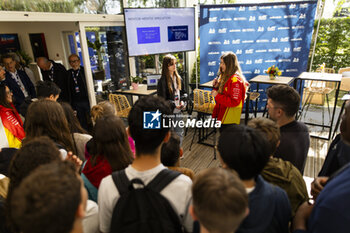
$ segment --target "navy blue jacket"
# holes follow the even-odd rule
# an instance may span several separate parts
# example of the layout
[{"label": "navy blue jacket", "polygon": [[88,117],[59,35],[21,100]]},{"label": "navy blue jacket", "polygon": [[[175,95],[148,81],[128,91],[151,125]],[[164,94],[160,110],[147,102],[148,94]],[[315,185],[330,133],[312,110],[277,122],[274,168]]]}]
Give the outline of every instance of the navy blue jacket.
[{"label": "navy blue jacket", "polygon": [[[10,72],[6,72],[5,77],[5,83],[12,92],[13,94],[13,102],[17,110],[18,108],[19,110],[20,103],[21,105],[24,101],[25,97],[21,89],[17,83],[13,78]],[[36,94],[34,86],[30,79],[24,71],[18,70],[17,69],[17,73],[21,80],[29,96],[29,98],[35,98]]]},{"label": "navy blue jacket", "polygon": [[259,175],[256,180],[256,184],[255,188],[249,195],[249,215],[245,218],[236,232],[237,233],[289,233],[289,222],[291,218],[291,208],[289,200],[287,195],[285,191],[278,187],[268,183]]},{"label": "navy blue jacket", "polygon": [[308,231],[301,230],[297,230],[293,232],[296,233],[348,233],[350,228],[350,215],[349,211],[350,207],[350,166],[348,165],[338,174],[333,179],[328,182],[317,198],[315,205],[310,216],[307,225]]}]

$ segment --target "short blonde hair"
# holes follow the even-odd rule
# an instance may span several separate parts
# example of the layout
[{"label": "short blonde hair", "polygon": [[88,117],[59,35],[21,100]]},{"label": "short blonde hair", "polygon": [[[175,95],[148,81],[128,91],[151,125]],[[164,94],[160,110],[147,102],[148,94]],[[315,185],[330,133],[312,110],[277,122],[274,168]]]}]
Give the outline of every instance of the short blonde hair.
[{"label": "short blonde hair", "polygon": [[210,168],[200,172],[195,178],[192,188],[193,202],[193,210],[199,221],[209,232],[218,232],[222,233],[227,232],[235,232],[246,215],[246,211],[248,207],[248,195],[242,182],[239,178],[236,172],[220,168]]}]

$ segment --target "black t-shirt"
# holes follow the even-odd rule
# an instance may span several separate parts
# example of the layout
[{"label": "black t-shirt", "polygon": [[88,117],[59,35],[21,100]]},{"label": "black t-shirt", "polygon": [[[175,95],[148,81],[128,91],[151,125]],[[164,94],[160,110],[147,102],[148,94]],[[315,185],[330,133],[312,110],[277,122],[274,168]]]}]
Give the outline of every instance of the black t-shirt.
[{"label": "black t-shirt", "polygon": [[302,175],[303,173],[307,156],[309,148],[310,142],[309,134],[307,126],[301,122],[294,121],[280,127],[281,138],[280,139],[280,144],[276,151],[274,156],[278,158],[282,158],[283,160],[290,161],[294,166],[298,168]]}]

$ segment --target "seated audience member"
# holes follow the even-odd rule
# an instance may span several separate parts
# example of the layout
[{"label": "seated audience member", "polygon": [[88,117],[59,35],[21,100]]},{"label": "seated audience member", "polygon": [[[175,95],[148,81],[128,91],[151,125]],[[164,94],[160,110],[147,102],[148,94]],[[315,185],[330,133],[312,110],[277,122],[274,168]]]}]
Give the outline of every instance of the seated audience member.
[{"label": "seated audience member", "polygon": [[196,177],[193,184],[192,189],[193,203],[190,207],[190,212],[194,220],[198,220],[200,224],[200,232],[203,233],[211,232],[226,233],[231,233],[235,232],[249,212],[248,205],[248,196],[242,182],[234,172],[220,168],[209,168],[199,173]]},{"label": "seated audience member", "polygon": [[249,232],[260,233],[271,233],[273,232],[284,233],[289,233],[289,222],[291,218],[291,209],[288,197],[284,190],[265,181],[260,174],[267,163],[269,159],[269,149],[267,139],[258,131],[246,126],[237,125],[224,130],[220,135],[218,147],[223,167],[233,169],[238,173],[244,184],[249,196],[249,215],[244,220],[236,232],[243,233]]},{"label": "seated audience member", "polygon": [[[22,180],[26,177],[35,169],[39,166],[43,164],[47,164],[56,161],[61,161],[60,153],[53,142],[47,137],[37,137],[21,147],[15,154],[11,162],[9,172],[10,183],[9,184],[7,196],[7,203],[11,203],[10,202],[12,198],[13,190],[19,186]],[[9,218],[9,223],[14,232],[18,232],[17,227],[13,223],[13,219]],[[13,210],[10,208],[6,210],[10,214]]]},{"label": "seated audience member", "polygon": [[12,211],[11,216],[22,233],[40,233],[44,232],[57,233],[79,233],[83,232],[82,222],[85,215],[85,211],[87,199],[87,194],[82,181],[76,172],[73,164],[66,162],[57,162],[41,166],[27,176],[19,186],[13,191],[13,198],[10,204]]},{"label": "seated audience member", "polygon": [[[350,216],[349,212],[350,206],[349,198],[350,194],[350,163],[342,168],[330,177],[321,177],[314,182],[312,186],[312,193],[314,196],[315,202],[314,206],[306,202],[302,205],[299,208],[294,219],[293,228],[295,233],[301,233],[305,232],[314,233],[345,233],[349,231],[350,227]],[[350,146],[350,102],[348,101],[345,106],[345,113],[342,117],[340,129],[343,142]]]},{"label": "seated audience member", "polygon": [[279,143],[280,135],[278,124],[273,121],[269,119],[265,118],[256,118],[249,121],[248,126],[255,129],[259,130],[265,135],[268,140],[270,158],[267,164],[261,173],[261,176],[268,182],[278,186],[286,191],[290,201],[292,209],[292,216],[294,217],[295,213],[299,206],[309,198],[305,182],[299,170],[288,161],[285,161],[280,158],[274,158],[273,155]]},{"label": "seated audience member", "polygon": [[279,147],[278,145],[274,156],[290,162],[303,174],[310,143],[309,135],[307,126],[303,123],[295,120],[295,115],[299,109],[300,101],[300,96],[298,92],[290,86],[284,85],[272,85],[267,91],[268,100],[267,105],[269,117],[279,125],[281,134]]},{"label": "seated audience member", "polygon": [[[45,137],[38,137],[25,144],[14,156],[13,160],[11,162],[11,166],[9,171],[9,175],[10,181],[7,198],[7,204],[11,201],[13,190],[18,187],[22,180],[30,174],[34,170],[39,166],[44,164],[48,164],[52,162],[56,162],[61,161],[60,153],[56,146],[49,138],[44,136]],[[83,221],[84,233],[94,233],[98,232],[98,208],[96,203],[89,201],[86,210],[87,214]],[[14,232],[19,232],[15,225],[13,225],[13,221],[10,217],[9,223]],[[79,167],[72,157],[67,159],[68,160],[73,161],[78,169]],[[11,209],[8,209],[7,212],[11,214]]]},{"label": "seated audience member", "polygon": [[0,148],[9,147],[16,148],[20,147],[25,136],[25,133],[23,127],[23,123],[12,101],[12,93],[8,87],[2,82],[0,85]]},{"label": "seated audience member", "polygon": [[[98,118],[100,118],[109,115],[116,115],[116,112],[114,106],[108,101],[103,101],[92,107],[91,112],[91,118],[94,125]],[[86,147],[85,156],[87,160],[90,157],[93,145],[93,139],[91,139],[91,140],[87,142]],[[128,139],[131,151],[134,153],[135,153],[135,147],[133,139],[129,136],[128,135]]]},{"label": "seated audience member", "polygon": [[132,161],[132,154],[128,142],[127,133],[121,119],[114,115],[108,115],[97,120],[93,130],[93,148],[94,148],[92,156],[87,161],[82,171],[82,176],[89,195],[89,199],[97,201],[97,193],[101,180],[113,172],[125,169]]},{"label": "seated audience member", "polygon": [[85,161],[85,154],[84,156],[86,143],[93,137],[87,133],[81,126],[77,118],[75,113],[70,105],[71,104],[65,103],[67,102],[62,102],[61,105],[64,111],[73,141],[75,150],[77,152],[77,156],[83,161]]},{"label": "seated audience member", "polygon": [[19,106],[21,114],[25,117],[29,106],[32,102],[36,101],[39,99],[45,99],[55,101],[59,98],[59,95],[61,91],[57,85],[53,82],[49,81],[38,81],[36,84],[36,86],[37,98],[29,99],[25,99],[25,101]]},{"label": "seated audience member", "polygon": [[59,103],[49,100],[42,99],[34,102],[29,106],[26,118],[25,130],[26,134],[26,138],[24,143],[26,143],[37,137],[42,136],[47,136],[55,142],[61,153],[63,158],[66,158],[68,151],[72,151],[74,155],[75,153],[72,136],[71,136],[67,120],[65,116],[64,111],[62,107]]},{"label": "seated audience member", "polygon": [[191,178],[192,181],[194,177],[194,173],[193,170],[184,167],[180,167],[180,158],[183,154],[183,150],[180,146],[180,138],[177,134],[172,131],[171,136],[168,142],[164,143],[161,149],[161,163],[165,166],[172,170],[178,171],[186,175]]},{"label": "seated audience member", "polygon": [[[184,227],[186,231],[192,232],[192,226],[193,222],[188,212],[188,207],[192,198],[191,193],[191,187],[192,183],[189,177],[174,171],[168,170],[160,161],[161,147],[163,143],[168,141],[170,137],[170,133],[169,128],[151,129],[144,129],[143,112],[154,112],[152,117],[162,118],[156,113],[161,113],[167,115],[171,114],[170,106],[165,100],[159,97],[148,96],[142,98],[137,101],[129,113],[128,120],[129,126],[128,130],[130,134],[135,141],[136,152],[136,156],[132,163],[124,170],[105,177],[102,181],[99,188],[98,197],[100,220],[100,231],[104,233],[111,232],[113,228],[124,227],[135,227],[136,222],[125,223],[128,218],[139,217],[139,215],[130,216],[131,211],[129,206],[116,208],[116,210],[122,214],[116,216],[121,221],[116,222],[112,220],[112,213],[118,202],[124,200],[124,195],[128,195],[123,186],[122,190],[118,189],[115,183],[122,179],[128,183],[127,180],[135,182],[142,183],[147,186],[160,179],[167,179],[171,174],[171,182],[166,185],[153,192],[154,195],[145,196],[137,195],[147,200],[155,195],[165,201],[161,206],[163,210],[167,210],[167,214],[158,219],[158,215],[151,211],[144,212],[145,219],[141,227],[146,230],[150,225],[155,226],[155,221],[159,232],[175,232],[175,228],[181,228],[180,224]],[[148,190],[140,189],[141,195]],[[152,207],[160,209],[160,204]],[[150,201],[141,203],[150,205]],[[140,203],[129,200],[138,205]],[[140,206],[134,206],[133,210],[136,212],[135,208]],[[173,223],[171,226],[169,230],[169,223]],[[168,208],[164,208],[167,203]],[[154,120],[159,123],[162,121]]]},{"label": "seated audience member", "polygon": [[4,81],[8,87],[12,92],[14,97],[14,104],[18,111],[19,110],[19,106],[24,102],[25,98],[29,98],[30,99],[36,97],[35,89],[33,84],[28,76],[24,71],[18,70],[16,68],[16,62],[12,56],[8,54],[5,54],[2,58],[2,60],[6,68],[5,81]]}]

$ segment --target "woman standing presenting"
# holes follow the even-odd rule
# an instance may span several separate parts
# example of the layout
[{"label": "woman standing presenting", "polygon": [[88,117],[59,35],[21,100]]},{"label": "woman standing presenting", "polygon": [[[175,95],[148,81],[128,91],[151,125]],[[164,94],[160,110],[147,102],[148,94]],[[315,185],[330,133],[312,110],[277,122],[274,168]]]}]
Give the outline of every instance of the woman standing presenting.
[{"label": "woman standing presenting", "polygon": [[229,52],[222,55],[220,60],[220,76],[218,80],[214,79],[213,86],[212,95],[215,99],[216,105],[213,111],[212,117],[218,119],[222,123],[220,131],[229,125],[235,124],[239,124],[245,97],[246,89],[249,85],[243,76],[236,54]]},{"label": "woman standing presenting", "polygon": [[[25,136],[23,127],[23,123],[16,109],[12,103],[12,94],[8,87],[4,83],[0,83],[0,148],[6,147],[19,148],[21,147],[22,140]],[[0,65],[0,74],[2,69]]]},{"label": "woman standing presenting", "polygon": [[[157,95],[162,97],[169,101],[171,104],[175,118],[174,120],[177,121],[181,119],[180,116],[181,110],[185,107],[183,101],[181,101],[181,97],[185,94],[183,82],[176,69],[176,59],[173,55],[169,54],[163,58],[162,70],[162,74],[161,78],[158,83],[157,90]],[[174,130],[180,137],[180,144],[182,144],[183,134],[183,128],[175,127]]]}]

